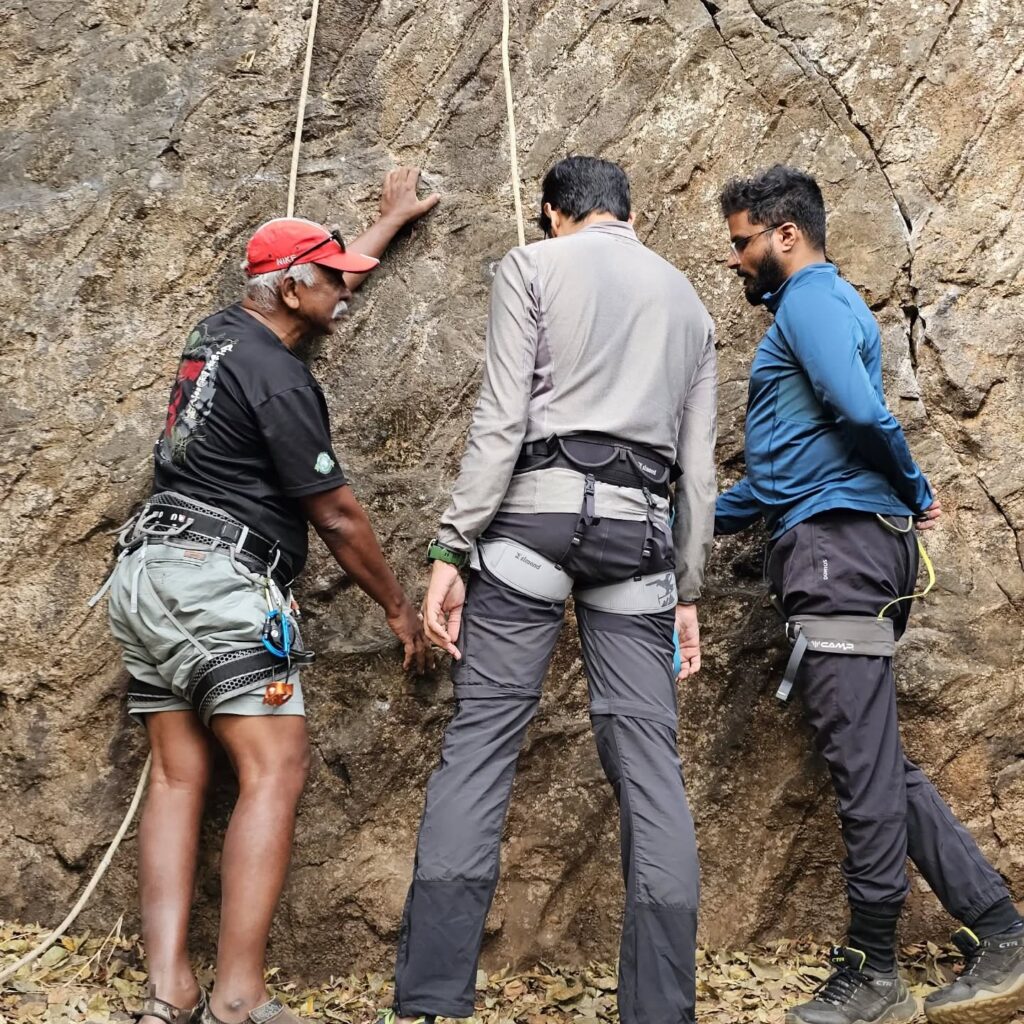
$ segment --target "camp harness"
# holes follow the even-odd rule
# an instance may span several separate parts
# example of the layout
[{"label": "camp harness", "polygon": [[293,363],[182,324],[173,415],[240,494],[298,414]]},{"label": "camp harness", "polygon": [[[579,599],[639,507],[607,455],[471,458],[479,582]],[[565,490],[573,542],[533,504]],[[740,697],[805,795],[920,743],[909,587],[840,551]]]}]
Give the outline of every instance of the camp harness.
[{"label": "camp harness", "polygon": [[[805,614],[789,616],[785,623],[786,639],[794,646],[775,696],[784,703],[789,701],[802,659],[808,650],[825,654],[892,657],[895,652],[895,640],[893,620],[885,616],[888,611],[901,602],[925,597],[932,589],[936,580],[934,567],[919,535],[915,538],[921,559],[927,571],[928,583],[922,591],[896,598],[885,604],[875,616],[861,615],[819,615]],[[900,528],[880,514],[876,516],[883,527],[895,533],[905,535],[915,528],[913,518],[909,516],[906,528]],[[773,605],[782,617],[786,618],[780,599],[774,593],[771,597]]]}]

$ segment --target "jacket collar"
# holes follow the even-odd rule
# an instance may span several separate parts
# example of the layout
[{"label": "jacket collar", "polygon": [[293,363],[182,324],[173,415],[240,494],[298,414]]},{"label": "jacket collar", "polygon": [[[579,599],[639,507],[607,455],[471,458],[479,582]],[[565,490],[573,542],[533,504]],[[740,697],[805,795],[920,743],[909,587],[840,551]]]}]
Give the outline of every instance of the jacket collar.
[{"label": "jacket collar", "polygon": [[797,282],[818,274],[834,276],[838,273],[836,265],[830,263],[815,263],[804,267],[786,279],[776,291],[767,293],[763,297],[765,306],[774,314],[777,310],[787,292],[792,290]]},{"label": "jacket collar", "polygon": [[628,222],[622,221],[601,221],[588,225],[581,230],[580,233],[604,233],[634,239],[637,237],[633,228]]}]

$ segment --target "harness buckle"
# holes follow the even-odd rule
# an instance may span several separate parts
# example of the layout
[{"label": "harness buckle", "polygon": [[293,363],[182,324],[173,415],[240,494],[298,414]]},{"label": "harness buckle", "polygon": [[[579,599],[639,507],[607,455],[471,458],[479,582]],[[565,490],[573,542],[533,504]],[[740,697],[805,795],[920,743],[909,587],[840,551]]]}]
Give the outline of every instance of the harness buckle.
[{"label": "harness buckle", "polygon": [[583,509],[583,520],[586,526],[596,525],[600,523],[600,518],[595,515],[596,506],[595,503],[595,478],[592,473],[588,473],[585,479]]}]

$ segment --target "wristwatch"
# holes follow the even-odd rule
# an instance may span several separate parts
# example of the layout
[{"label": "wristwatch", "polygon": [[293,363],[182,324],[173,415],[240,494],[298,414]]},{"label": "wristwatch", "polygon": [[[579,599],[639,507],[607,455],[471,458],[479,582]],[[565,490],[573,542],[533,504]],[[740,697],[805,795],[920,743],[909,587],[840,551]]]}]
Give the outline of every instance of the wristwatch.
[{"label": "wristwatch", "polygon": [[427,550],[426,557],[427,562],[441,561],[454,566],[460,570],[468,564],[470,557],[469,552],[459,552],[440,542],[435,538],[430,543]]}]

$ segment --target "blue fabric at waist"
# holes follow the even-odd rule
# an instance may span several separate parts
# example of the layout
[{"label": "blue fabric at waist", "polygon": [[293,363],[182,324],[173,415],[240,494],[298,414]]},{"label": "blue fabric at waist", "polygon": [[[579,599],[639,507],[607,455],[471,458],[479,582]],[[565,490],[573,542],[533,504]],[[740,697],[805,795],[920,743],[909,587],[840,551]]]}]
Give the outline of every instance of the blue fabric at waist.
[{"label": "blue fabric at waist", "polygon": [[839,509],[900,516],[913,516],[912,511],[902,501],[888,496],[876,499],[868,498],[864,494],[842,488],[835,488],[809,496],[775,515],[770,508],[765,510],[765,519],[770,531],[771,540],[775,540],[792,527],[818,513]]}]

